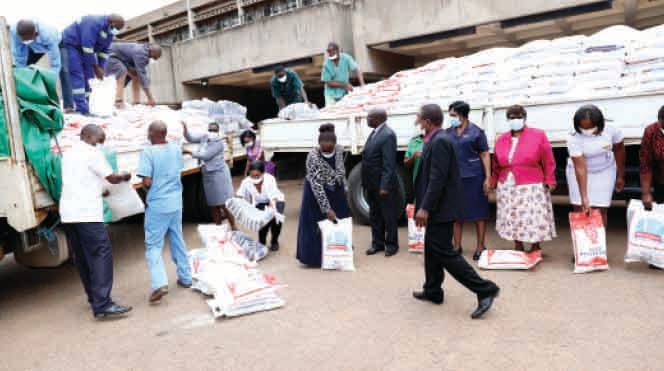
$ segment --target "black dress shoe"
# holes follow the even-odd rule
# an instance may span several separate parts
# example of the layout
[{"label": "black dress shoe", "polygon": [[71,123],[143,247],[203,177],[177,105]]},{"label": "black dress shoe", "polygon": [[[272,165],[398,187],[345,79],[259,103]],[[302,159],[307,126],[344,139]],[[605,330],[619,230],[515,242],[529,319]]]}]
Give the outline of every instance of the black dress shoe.
[{"label": "black dress shoe", "polygon": [[413,292],[413,297],[418,300],[424,301],[428,301],[438,305],[443,304],[444,300],[444,295],[431,295],[427,294],[423,291],[418,291],[420,292]]},{"label": "black dress shoe", "polygon": [[663,270],[663,269],[652,264],[649,264],[649,269],[656,270]]},{"label": "black dress shoe", "polygon": [[277,242],[273,242],[270,247],[270,250],[274,252],[278,251],[280,246],[279,245]]},{"label": "black dress shoe", "polygon": [[398,249],[394,249],[392,250],[387,250],[385,251],[385,255],[386,257],[390,257],[396,255],[398,253]]},{"label": "black dress shoe", "polygon": [[478,319],[482,317],[485,313],[489,311],[492,306],[494,300],[500,293],[499,287],[494,294],[479,300],[477,309],[471,314],[471,319]]},{"label": "black dress shoe", "polygon": [[367,255],[374,255],[378,253],[379,252],[384,251],[384,248],[382,248],[370,247],[366,252]]},{"label": "black dress shoe", "polygon": [[112,303],[108,308],[102,311],[94,314],[95,318],[100,319],[106,318],[117,317],[125,315],[131,311],[133,307],[127,306],[123,306],[118,304]]},{"label": "black dress shoe", "polygon": [[193,283],[186,283],[180,280],[177,280],[177,285],[182,288],[187,288],[185,289],[191,288],[192,284]]},{"label": "black dress shoe", "polygon": [[473,254],[473,260],[475,261],[479,261],[480,258],[482,253],[485,249],[477,251]]}]

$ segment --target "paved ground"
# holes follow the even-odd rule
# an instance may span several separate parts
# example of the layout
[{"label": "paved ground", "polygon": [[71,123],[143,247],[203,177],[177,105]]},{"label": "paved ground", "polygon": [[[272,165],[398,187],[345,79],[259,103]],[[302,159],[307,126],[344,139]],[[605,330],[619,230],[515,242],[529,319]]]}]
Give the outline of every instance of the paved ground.
[{"label": "paved ground", "polygon": [[[463,370],[497,369],[512,370],[661,370],[664,358],[661,348],[664,325],[664,273],[649,270],[643,265],[626,266],[621,262],[625,244],[624,210],[618,210],[608,231],[610,272],[574,276],[570,263],[571,248],[565,208],[557,210],[560,239],[545,246],[545,261],[532,272],[482,272],[504,289],[493,310],[484,320],[473,321],[468,317],[476,303],[475,297],[453,280],[446,281],[446,303],[441,307],[412,300],[411,292],[422,284],[423,258],[403,252],[392,258],[364,256],[369,230],[363,226],[355,226],[356,273],[328,272],[301,268],[294,257],[301,183],[291,181],[283,186],[288,198],[288,222],[282,241],[282,250],[263,261],[262,268],[290,286],[282,292],[288,303],[284,309],[227,320],[214,321],[201,295],[175,287],[172,263],[170,267],[171,293],[160,306],[148,306],[148,277],[143,256],[141,225],[118,225],[111,228],[115,259],[114,297],[135,307],[128,319],[100,323],[91,318],[75,269],[71,266],[49,270],[30,270],[16,265],[10,257],[0,264],[0,370],[171,370],[411,370],[440,369]],[[199,246],[194,225],[186,225],[186,238],[191,249]],[[493,247],[508,247],[492,231],[489,238]],[[405,247],[406,232],[402,229],[400,239]],[[473,237],[469,228],[465,238]]]}]

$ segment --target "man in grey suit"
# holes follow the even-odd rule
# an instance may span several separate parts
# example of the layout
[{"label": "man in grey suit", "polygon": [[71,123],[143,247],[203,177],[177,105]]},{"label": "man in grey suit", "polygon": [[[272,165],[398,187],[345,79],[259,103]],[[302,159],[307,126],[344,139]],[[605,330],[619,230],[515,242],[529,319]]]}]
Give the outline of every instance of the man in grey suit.
[{"label": "man in grey suit", "polygon": [[367,140],[363,153],[362,168],[362,184],[367,193],[370,210],[370,220],[372,232],[372,245],[367,251],[367,255],[373,255],[384,250],[387,257],[395,255],[398,251],[398,238],[397,225],[399,214],[399,200],[398,183],[396,171],[397,151],[397,142],[395,133],[387,124],[387,112],[383,109],[372,109],[368,115],[368,126],[374,129]]}]

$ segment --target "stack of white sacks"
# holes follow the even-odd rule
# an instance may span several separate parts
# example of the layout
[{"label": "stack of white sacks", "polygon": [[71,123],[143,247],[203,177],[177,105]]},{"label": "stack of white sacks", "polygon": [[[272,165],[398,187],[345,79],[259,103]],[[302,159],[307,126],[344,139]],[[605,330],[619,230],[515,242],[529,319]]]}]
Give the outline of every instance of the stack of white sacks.
[{"label": "stack of white sacks", "polygon": [[198,231],[205,247],[190,251],[190,262],[192,270],[193,289],[213,298],[206,300],[215,318],[224,317],[233,317],[278,308],[284,306],[285,302],[278,294],[277,290],[286,286],[277,283],[275,277],[262,273],[257,267],[257,261],[263,258],[267,253],[267,249],[244,235],[229,231],[227,226],[205,225],[199,225]]},{"label": "stack of white sacks", "polygon": [[625,26],[612,26],[590,36],[581,35],[548,40],[536,40],[517,48],[494,48],[463,57],[438,60],[416,69],[398,72],[386,80],[356,89],[334,106],[321,110],[321,116],[327,118],[366,114],[373,107],[380,106],[387,109],[389,113],[413,113],[424,103],[437,103],[445,107],[454,100],[461,99],[468,101],[474,108],[507,106],[513,104],[536,104],[585,99],[593,99],[658,92],[664,91],[664,25],[641,31]]},{"label": "stack of white sacks", "polygon": [[[227,101],[212,102],[204,100],[199,103],[185,102],[181,110],[175,110],[165,106],[128,105],[125,109],[113,110],[112,115],[98,116],[84,116],[77,114],[66,114],[64,118],[65,123],[62,131],[58,136],[57,140],[63,152],[70,148],[74,143],[78,141],[81,128],[89,124],[96,124],[103,128],[106,134],[106,144],[115,148],[119,153],[137,151],[147,144],[147,128],[153,121],[160,120],[166,123],[168,127],[168,140],[180,144],[184,141],[181,121],[186,122],[190,131],[194,133],[206,133],[208,124],[212,121],[219,123],[225,135],[234,135],[253,126],[246,118],[246,108],[236,103]],[[55,139],[52,144],[53,151],[57,151]],[[209,110],[205,104],[211,105]]]}]

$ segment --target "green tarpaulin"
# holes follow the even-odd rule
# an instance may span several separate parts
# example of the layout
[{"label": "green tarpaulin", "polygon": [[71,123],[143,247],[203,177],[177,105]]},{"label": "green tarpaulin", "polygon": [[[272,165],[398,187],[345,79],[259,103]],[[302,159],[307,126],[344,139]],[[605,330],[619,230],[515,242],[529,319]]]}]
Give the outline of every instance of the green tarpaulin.
[{"label": "green tarpaulin", "polygon": [[[14,74],[20,113],[20,122],[24,145],[26,155],[38,178],[46,190],[55,201],[59,200],[61,191],[61,161],[60,156],[51,152],[51,138],[61,131],[63,127],[63,117],[56,88],[57,76],[53,71],[33,66],[25,68],[14,68]],[[0,106],[1,111],[0,120],[0,155],[9,156],[9,149],[3,102]]]}]

